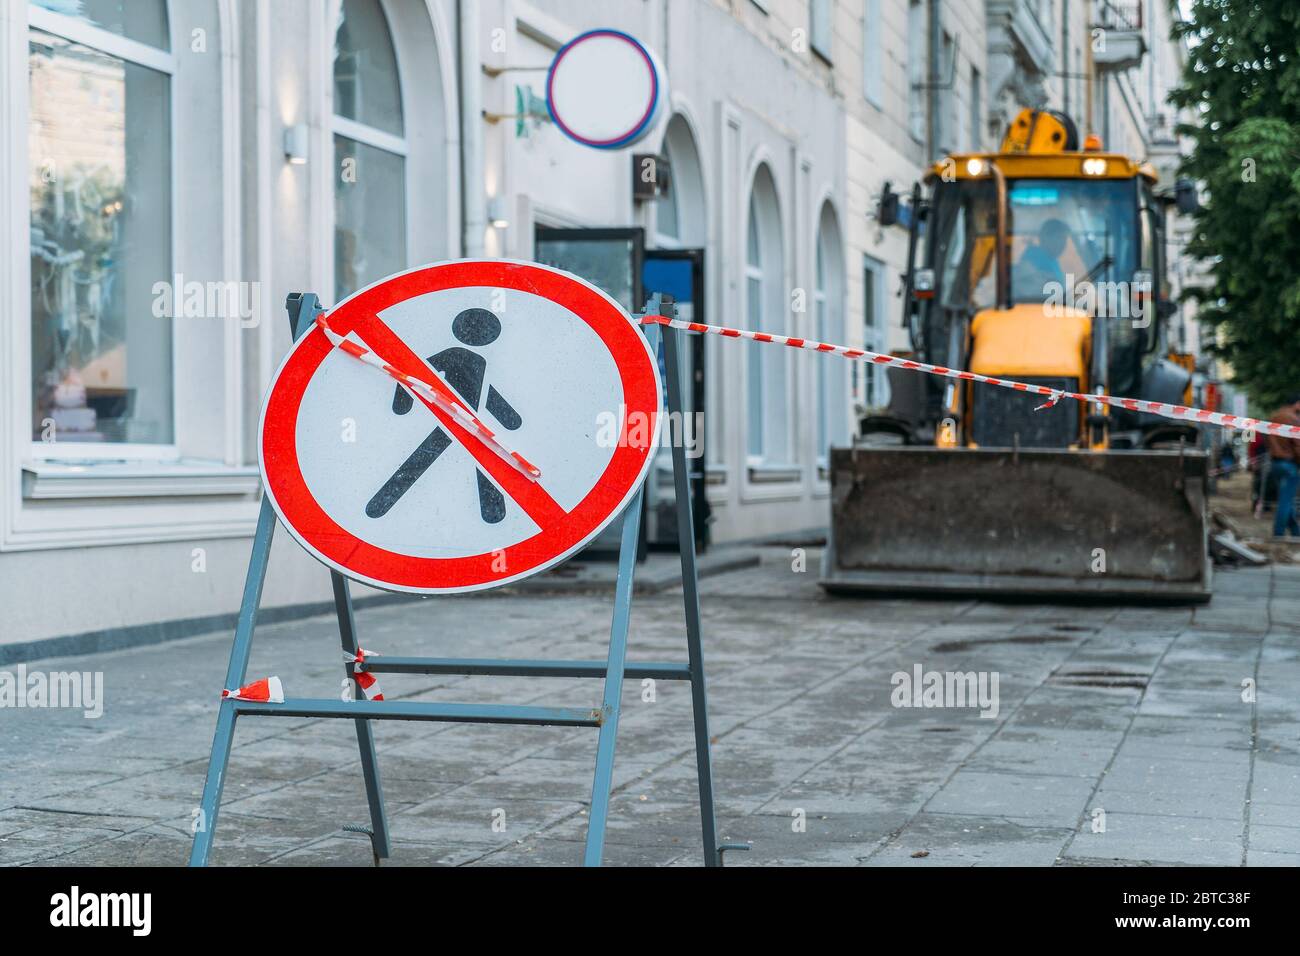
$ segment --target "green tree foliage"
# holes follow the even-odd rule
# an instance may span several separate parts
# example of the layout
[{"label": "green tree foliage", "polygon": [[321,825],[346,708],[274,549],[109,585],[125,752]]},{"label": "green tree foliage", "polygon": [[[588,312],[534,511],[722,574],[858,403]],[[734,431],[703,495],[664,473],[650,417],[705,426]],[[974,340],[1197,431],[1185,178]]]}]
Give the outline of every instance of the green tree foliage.
[{"label": "green tree foliage", "polygon": [[1188,22],[1175,26],[1175,37],[1187,37],[1190,52],[1181,87],[1170,101],[1188,110],[1194,121],[1178,127],[1195,144],[1182,170],[1205,185],[1209,198],[1197,215],[1195,233],[1187,251],[1209,263],[1212,284],[1193,296],[1201,302],[1200,317],[1218,331],[1220,342],[1214,351],[1231,365],[1235,380],[1258,405],[1270,409],[1300,390],[1300,4],[1294,0],[1194,0]]}]

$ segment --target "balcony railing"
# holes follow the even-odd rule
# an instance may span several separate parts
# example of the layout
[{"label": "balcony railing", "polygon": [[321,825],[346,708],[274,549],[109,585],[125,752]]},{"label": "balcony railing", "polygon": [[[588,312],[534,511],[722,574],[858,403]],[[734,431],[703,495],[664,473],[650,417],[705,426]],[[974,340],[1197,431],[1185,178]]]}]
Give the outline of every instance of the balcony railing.
[{"label": "balcony railing", "polygon": [[1144,0],[1097,0],[1094,26],[1119,31],[1141,31],[1143,24],[1143,16]]}]

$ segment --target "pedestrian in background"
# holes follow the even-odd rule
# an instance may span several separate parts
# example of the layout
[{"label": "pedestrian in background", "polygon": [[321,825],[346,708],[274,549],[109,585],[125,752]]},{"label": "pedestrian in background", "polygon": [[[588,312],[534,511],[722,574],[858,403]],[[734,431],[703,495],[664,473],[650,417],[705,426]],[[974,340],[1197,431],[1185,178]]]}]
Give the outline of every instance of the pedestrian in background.
[{"label": "pedestrian in background", "polygon": [[[1300,524],[1296,517],[1295,497],[1300,481],[1300,440],[1284,438],[1269,434],[1267,444],[1271,462],[1270,469],[1276,469],[1279,477],[1277,507],[1274,524],[1274,536],[1294,535],[1300,538]],[[1296,394],[1272,416],[1272,420],[1283,424],[1300,425],[1300,394]]]},{"label": "pedestrian in background", "polygon": [[1220,448],[1219,469],[1223,474],[1229,475],[1236,470],[1235,434],[1229,429]]},{"label": "pedestrian in background", "polygon": [[1248,467],[1252,474],[1251,499],[1254,515],[1258,519],[1262,519],[1266,504],[1266,474],[1268,466],[1267,435],[1256,431],[1248,446],[1247,453]]}]

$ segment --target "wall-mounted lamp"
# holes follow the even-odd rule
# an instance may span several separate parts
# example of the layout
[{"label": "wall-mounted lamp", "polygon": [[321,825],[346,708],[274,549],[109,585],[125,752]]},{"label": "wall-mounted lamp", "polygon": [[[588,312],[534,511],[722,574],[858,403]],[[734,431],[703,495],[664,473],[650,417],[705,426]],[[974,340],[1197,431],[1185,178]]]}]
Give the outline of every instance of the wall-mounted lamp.
[{"label": "wall-mounted lamp", "polygon": [[492,227],[499,229],[506,229],[509,225],[509,221],[505,211],[505,203],[502,196],[494,196],[489,199],[487,210],[489,221]]},{"label": "wall-mounted lamp", "polygon": [[308,162],[309,144],[309,128],[304,122],[287,127],[284,131],[283,147],[286,160],[292,165],[304,165]]}]

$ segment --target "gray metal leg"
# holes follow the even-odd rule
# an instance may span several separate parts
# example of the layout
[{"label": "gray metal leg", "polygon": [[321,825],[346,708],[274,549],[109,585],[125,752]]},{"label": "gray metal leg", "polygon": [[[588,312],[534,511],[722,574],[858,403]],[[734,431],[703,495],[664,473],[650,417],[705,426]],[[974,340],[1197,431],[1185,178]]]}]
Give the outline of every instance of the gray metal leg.
[{"label": "gray metal leg", "polygon": [[625,667],[634,573],[644,493],[643,486],[636,494],[624,512],[614,610],[605,681],[588,833],[584,858],[584,866],[600,866],[612,787],[612,777]]},{"label": "gray metal leg", "polygon": [[[225,685],[232,690],[242,686],[245,678],[255,624],[277,519],[269,500],[264,497],[260,509]],[[189,864],[193,866],[206,866],[212,844],[228,760],[233,741],[236,717],[235,701],[223,698],[220,705],[216,730],[198,820],[194,822],[195,832]]]},{"label": "gray metal leg", "polygon": [[[692,696],[704,860],[705,866],[722,866],[722,853],[717,837],[707,710],[707,699],[702,651],[700,611],[691,488],[683,434],[671,443],[674,475],[677,519]],[[678,353],[678,331],[665,327],[663,331],[668,383],[668,405],[670,413],[685,427],[683,394]]]},{"label": "gray metal leg", "polygon": [[[370,835],[375,863],[390,856],[391,848],[371,722],[365,719],[356,719],[355,725],[371,821]],[[331,571],[334,599],[339,624],[342,648],[345,654],[355,655],[359,647],[351,598],[347,579],[337,571]],[[364,699],[364,695],[354,679],[354,697],[359,700]],[[347,670],[352,677],[354,669],[350,664]]]}]

